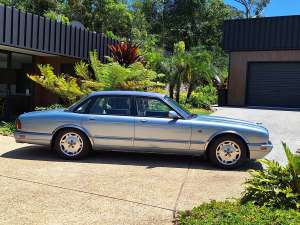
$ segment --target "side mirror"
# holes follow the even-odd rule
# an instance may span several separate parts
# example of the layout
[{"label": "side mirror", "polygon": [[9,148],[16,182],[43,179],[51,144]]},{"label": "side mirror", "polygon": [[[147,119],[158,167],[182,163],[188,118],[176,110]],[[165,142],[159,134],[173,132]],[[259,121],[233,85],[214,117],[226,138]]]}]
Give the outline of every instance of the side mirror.
[{"label": "side mirror", "polygon": [[174,111],[169,111],[168,117],[174,119],[178,119],[181,117]]}]

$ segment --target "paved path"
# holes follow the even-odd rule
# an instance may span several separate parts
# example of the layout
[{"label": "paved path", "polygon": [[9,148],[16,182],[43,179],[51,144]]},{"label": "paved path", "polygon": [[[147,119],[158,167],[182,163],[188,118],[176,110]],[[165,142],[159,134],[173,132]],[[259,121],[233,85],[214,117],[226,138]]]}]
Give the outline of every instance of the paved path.
[{"label": "paved path", "polygon": [[281,142],[282,141],[286,142],[294,152],[298,149],[300,149],[300,111],[276,110],[263,109],[241,108],[219,107],[213,115],[232,117],[251,121],[256,122],[261,122],[268,129],[270,134],[270,138],[274,146],[273,151],[266,158],[273,159],[283,164],[286,163],[286,158],[282,147]]},{"label": "paved path", "polygon": [[199,203],[213,199],[220,200],[239,196],[242,190],[242,184],[247,176],[245,170],[256,165],[251,163],[241,171],[223,171],[214,169],[206,162],[198,158],[178,156],[171,156],[119,153],[95,153],[84,161],[62,161],[49,149],[37,146],[15,143],[13,138],[0,136],[0,224],[41,224],[45,225],[62,224],[82,225],[91,224],[124,224],[128,225],[135,224],[151,224],[160,225],[172,223],[174,212],[178,210],[190,209]]}]

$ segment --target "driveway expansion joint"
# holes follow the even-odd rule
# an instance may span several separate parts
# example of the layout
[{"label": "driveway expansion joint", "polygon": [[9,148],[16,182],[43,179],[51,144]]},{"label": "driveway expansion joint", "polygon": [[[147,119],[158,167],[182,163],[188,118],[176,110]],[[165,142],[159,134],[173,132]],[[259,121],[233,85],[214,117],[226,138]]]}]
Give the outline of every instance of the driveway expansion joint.
[{"label": "driveway expansion joint", "polygon": [[169,208],[164,207],[150,204],[140,202],[116,197],[105,195],[98,193],[85,191],[83,190],[65,187],[62,186],[45,183],[42,182],[29,180],[17,177],[9,176],[1,174],[0,173],[0,177],[23,182],[40,185],[50,187],[64,190],[69,191],[81,193],[95,196],[103,198],[106,198],[118,201],[121,201],[134,204],[140,205],[145,207],[149,207],[163,210],[173,212],[174,215],[174,210]]},{"label": "driveway expansion joint", "polygon": [[185,184],[187,180],[190,169],[192,165],[192,160],[193,162],[194,157],[188,162],[188,166],[185,173],[182,183],[181,183],[179,191],[173,208],[173,220],[176,220],[177,215],[178,211],[178,206],[181,195]]}]

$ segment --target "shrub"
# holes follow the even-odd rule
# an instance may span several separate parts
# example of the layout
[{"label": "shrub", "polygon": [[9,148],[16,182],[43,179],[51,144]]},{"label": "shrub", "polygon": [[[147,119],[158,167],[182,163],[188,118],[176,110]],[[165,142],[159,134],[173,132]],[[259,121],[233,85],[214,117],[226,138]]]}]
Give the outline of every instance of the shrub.
[{"label": "shrub", "polygon": [[260,207],[254,205],[253,203],[241,204],[237,201],[233,202],[227,201],[222,202],[212,201],[212,202],[203,204],[199,206],[194,208],[190,211],[183,212],[179,213],[178,220],[178,224],[183,225],[221,225],[219,224],[228,225],[255,225],[253,224],[262,225],[283,225],[300,224],[300,213],[295,210],[289,209],[291,210],[275,209],[264,206]]},{"label": "shrub", "polygon": [[111,51],[113,60],[119,63],[121,66],[128,67],[128,66],[137,62],[141,62],[142,64],[146,63],[144,62],[144,58],[140,55],[139,54],[139,47],[136,45],[129,42],[120,42],[120,43],[112,45],[109,46],[109,47]]},{"label": "shrub", "polygon": [[10,135],[16,130],[15,123],[13,122],[7,122],[1,121],[0,124],[0,134],[5,136]]},{"label": "shrub", "polygon": [[45,106],[39,106],[35,107],[35,111],[43,111],[47,110],[60,109],[64,108],[66,107],[60,104],[51,104],[53,105]]},{"label": "shrub", "polygon": [[181,94],[180,99],[180,103],[183,104],[187,105],[187,108],[193,108],[191,107],[197,108],[201,108],[209,110],[211,107],[211,105],[215,104],[217,101],[217,95],[216,88],[212,85],[207,85],[202,87],[198,87],[191,95],[188,102],[185,102],[186,97],[186,93]]},{"label": "shrub", "polygon": [[260,160],[266,167],[266,169],[261,171],[257,170],[251,170],[250,172],[251,178],[246,181],[246,189],[244,193],[242,198],[242,202],[251,202],[256,205],[273,207],[280,208],[291,208],[295,209],[300,208],[300,194],[299,190],[300,172],[299,168],[300,166],[300,156],[293,155],[285,144],[283,144],[286,154],[288,157],[288,166],[280,166],[277,162],[264,159],[265,160]]}]

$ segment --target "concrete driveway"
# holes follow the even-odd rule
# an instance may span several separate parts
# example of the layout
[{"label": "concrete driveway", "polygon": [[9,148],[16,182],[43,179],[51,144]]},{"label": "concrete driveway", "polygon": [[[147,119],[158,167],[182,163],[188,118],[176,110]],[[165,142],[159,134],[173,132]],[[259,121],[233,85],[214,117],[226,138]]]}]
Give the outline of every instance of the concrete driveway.
[{"label": "concrete driveway", "polygon": [[286,158],[282,147],[281,140],[287,143],[293,152],[300,148],[300,111],[266,109],[244,108],[218,107],[214,115],[230,117],[257,122],[261,122],[268,129],[270,134],[270,138],[274,146],[273,150],[266,158],[278,161],[282,164],[286,164]]},{"label": "concrete driveway", "polygon": [[227,198],[238,197],[242,190],[242,184],[247,176],[247,169],[257,166],[255,162],[250,163],[244,168],[239,171],[221,171],[210,166],[206,161],[194,157],[172,156],[120,153],[95,153],[87,159],[80,161],[64,161],[60,159],[49,149],[37,146],[15,143],[13,138],[0,136],[0,224],[52,224],[127,224],[171,224],[177,210],[189,209],[202,202],[212,199],[222,200]]}]

